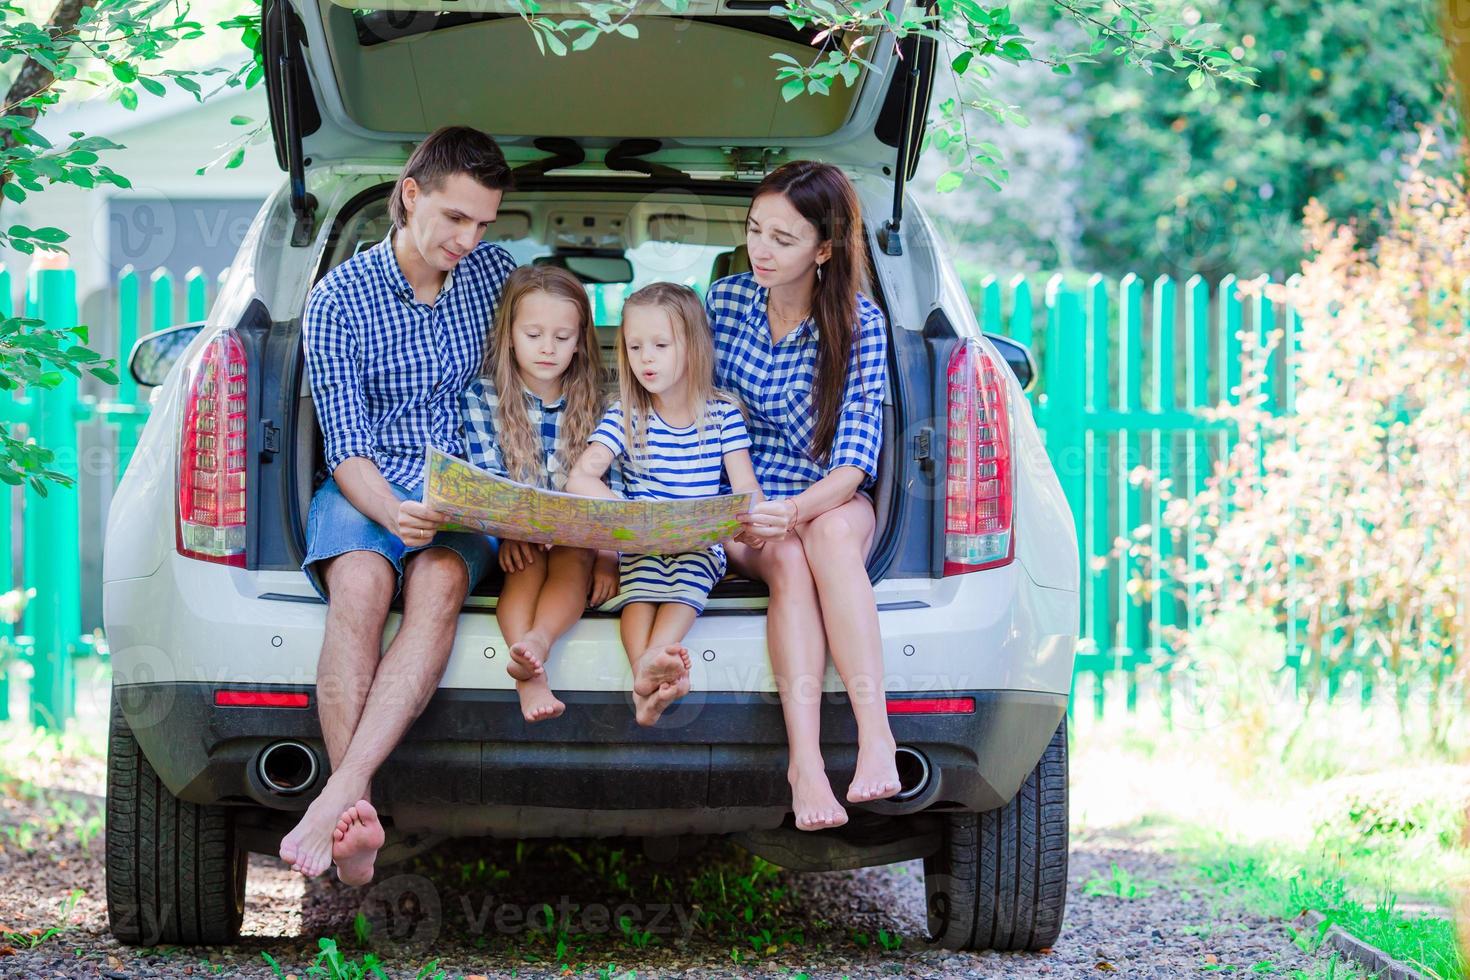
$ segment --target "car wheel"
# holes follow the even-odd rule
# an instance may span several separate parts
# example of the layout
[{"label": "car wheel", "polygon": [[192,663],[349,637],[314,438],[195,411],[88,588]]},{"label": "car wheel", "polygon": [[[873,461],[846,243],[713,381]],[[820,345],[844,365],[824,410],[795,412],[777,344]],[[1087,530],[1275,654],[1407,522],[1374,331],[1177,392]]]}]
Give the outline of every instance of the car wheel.
[{"label": "car wheel", "polygon": [[1035,951],[1052,946],[1060,932],[1066,896],[1068,856],[1067,743],[1065,717],[1037,764],[1009,804],[990,812],[946,814],[940,847],[924,863],[928,926],[931,943],[955,950]]},{"label": "car wheel", "polygon": [[233,819],[227,807],[197,805],[178,799],[167,789],[140,750],[114,695],[111,708],[106,805],[106,888],[110,930],[120,942],[132,945],[213,945],[237,941],[243,918],[247,852],[237,843]]}]

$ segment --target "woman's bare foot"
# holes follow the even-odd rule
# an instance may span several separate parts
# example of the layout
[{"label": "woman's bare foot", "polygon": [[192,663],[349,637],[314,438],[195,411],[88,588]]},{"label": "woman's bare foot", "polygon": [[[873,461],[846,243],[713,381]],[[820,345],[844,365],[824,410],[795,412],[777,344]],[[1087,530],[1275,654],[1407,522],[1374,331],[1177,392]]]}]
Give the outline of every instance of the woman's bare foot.
[{"label": "woman's bare foot", "polygon": [[537,676],[544,675],[544,666],[549,654],[550,644],[541,635],[529,631],[520,641],[512,645],[509,652],[510,661],[506,667],[508,674],[518,681],[528,681]]},{"label": "woman's bare foot", "polygon": [[788,779],[792,787],[793,799],[793,811],[797,830],[817,830],[841,826],[849,820],[844,808],[839,804],[823,769],[813,767],[809,769],[792,769],[788,771]]},{"label": "woman's bare foot", "polygon": [[369,884],[374,876],[376,856],[385,839],[384,831],[375,810],[367,800],[361,800],[344,811],[333,833],[332,858],[337,867],[338,878],[346,885],[357,886]]},{"label": "woman's bare foot", "polygon": [[295,827],[282,838],[279,855],[292,869],[308,877],[319,875],[331,867],[334,832],[340,815],[361,796],[363,787],[349,787],[337,784],[335,779],[329,779],[319,795],[310,805]]},{"label": "woman's bare foot", "polygon": [[674,701],[688,693],[690,688],[690,680],[687,672],[674,683],[664,682],[653,694],[645,696],[634,692],[635,718],[638,725],[647,727],[656,724],[662,714]]},{"label": "woman's bare foot", "polygon": [[529,724],[561,716],[566,706],[551,691],[544,672],[530,680],[517,680],[516,688],[524,718]]},{"label": "woman's bare foot", "polygon": [[854,777],[845,796],[850,803],[861,803],[890,797],[898,793],[901,787],[896,767],[895,755],[896,745],[891,737],[883,740],[859,739],[859,748]]},{"label": "woman's bare foot", "polygon": [[677,684],[681,678],[687,682],[692,663],[687,648],[680,645],[671,645],[660,649],[651,648],[639,657],[633,669],[633,693],[647,697],[653,695],[665,684]]}]

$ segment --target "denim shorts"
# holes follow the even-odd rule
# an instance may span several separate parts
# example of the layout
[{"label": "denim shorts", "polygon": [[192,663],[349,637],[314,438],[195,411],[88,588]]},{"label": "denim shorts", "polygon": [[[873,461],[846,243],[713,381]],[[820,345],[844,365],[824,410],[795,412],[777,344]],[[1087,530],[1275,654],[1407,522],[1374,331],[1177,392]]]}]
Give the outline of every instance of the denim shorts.
[{"label": "denim shorts", "polygon": [[[440,531],[426,544],[410,548],[380,524],[360,512],[342,493],[334,479],[328,479],[313,495],[307,521],[307,554],[301,568],[319,595],[327,599],[326,589],[315,563],[352,551],[367,551],[380,554],[392,564],[397,575],[395,598],[401,589],[405,557],[431,547],[448,548],[462,559],[468,571],[469,587],[471,591],[494,560],[496,544],[494,538],[481,533]],[[390,481],[389,485],[400,500],[422,500],[422,488],[411,491]]]}]

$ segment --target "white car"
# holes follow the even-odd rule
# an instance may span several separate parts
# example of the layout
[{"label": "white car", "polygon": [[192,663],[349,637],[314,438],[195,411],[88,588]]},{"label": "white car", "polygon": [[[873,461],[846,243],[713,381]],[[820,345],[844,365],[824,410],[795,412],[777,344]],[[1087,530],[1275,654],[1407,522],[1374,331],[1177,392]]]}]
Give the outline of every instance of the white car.
[{"label": "white car", "polygon": [[[1074,523],[1022,392],[1033,368],[1024,348],[982,333],[932,226],[902,190],[916,163],[936,54],[927,39],[905,39],[901,61],[884,44],[854,87],[783,101],[771,54],[809,55],[810,32],[768,15],[768,0],[694,0],[688,14],[637,16],[638,40],[610,36],[566,57],[545,56],[506,0],[265,0],[266,75],[277,158],[289,177],[256,217],[207,320],[143,338],[132,356],[135,375],[155,387],[152,414],[110,510],[105,562],[105,624],[115,666],[107,802],[107,885],[112,931],[124,943],[212,944],[234,941],[241,927],[247,852],[272,853],[327,775],[313,689],[326,609],[300,570],[306,512],[323,453],[301,351],[301,318],[310,286],[328,270],[387,232],[386,198],[413,142],[444,123],[473,124],[499,139],[517,175],[489,235],[523,262],[549,257],[592,280],[601,335],[610,345],[620,291],[658,278],[705,284],[744,267],[743,222],[753,184],[780,161],[811,156],[843,166],[860,193],[874,274],[873,297],[888,314],[890,357],[875,541],[867,563],[879,604],[888,702],[904,790],[895,798],[850,808],[851,820],[839,829],[800,833],[791,822],[784,727],[766,654],[766,593],[760,584],[727,578],[691,631],[692,691],[651,730],[634,724],[616,617],[588,613],[553,653],[562,718],[530,727],[523,722],[494,615],[498,572],[468,596],[439,692],[375,779],[374,798],[391,833],[383,862],[449,837],[723,836],[789,869],[853,868],[923,858],[932,942],[959,949],[1036,949],[1053,944],[1062,923],[1067,861],[1066,711],[1079,623],[1079,558]],[[855,727],[839,678],[826,674],[822,746],[834,785],[846,785],[855,759]]]}]

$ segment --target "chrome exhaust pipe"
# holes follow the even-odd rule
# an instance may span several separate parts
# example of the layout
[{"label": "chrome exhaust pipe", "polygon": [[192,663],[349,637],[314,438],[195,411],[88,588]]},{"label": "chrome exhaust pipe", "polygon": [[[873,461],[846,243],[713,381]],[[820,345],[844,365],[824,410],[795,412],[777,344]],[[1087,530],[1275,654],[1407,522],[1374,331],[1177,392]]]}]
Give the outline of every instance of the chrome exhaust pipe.
[{"label": "chrome exhaust pipe", "polygon": [[900,791],[889,799],[895,803],[903,803],[917,799],[924,795],[929,788],[932,780],[932,772],[928,759],[922,752],[905,746],[900,746],[896,749],[895,758],[900,784]]},{"label": "chrome exhaust pipe", "polygon": [[315,753],[304,744],[294,741],[278,741],[266,746],[257,757],[256,766],[258,776],[267,790],[279,796],[294,796],[310,788],[316,780],[319,772],[319,764]]}]

